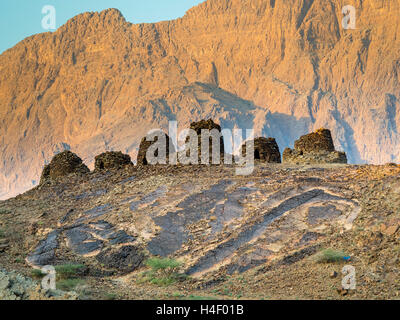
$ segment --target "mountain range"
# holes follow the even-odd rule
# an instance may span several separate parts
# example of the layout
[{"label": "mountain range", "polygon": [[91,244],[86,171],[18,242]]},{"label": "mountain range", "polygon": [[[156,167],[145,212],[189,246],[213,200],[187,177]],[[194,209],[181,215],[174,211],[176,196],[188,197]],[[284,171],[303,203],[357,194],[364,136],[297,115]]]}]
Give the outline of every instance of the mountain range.
[{"label": "mountain range", "polygon": [[[322,127],[332,130],[336,148],[346,152],[350,163],[373,163],[400,162],[400,88],[399,83],[400,61],[400,16],[398,0],[208,0],[191,9],[181,19],[145,24],[130,24],[117,9],[84,13],[74,17],[56,31],[31,36],[0,55],[0,199],[10,197],[36,186],[44,165],[59,151],[70,150],[78,154],[89,167],[93,165],[95,156],[103,151],[118,150],[128,153],[135,159],[141,138],[152,128],[168,129],[168,121],[177,120],[180,129],[188,127],[191,122],[210,117],[226,128],[254,128],[257,135],[275,137],[282,151],[302,135]],[[344,29],[342,9],[346,4],[356,7],[356,29]]]}]

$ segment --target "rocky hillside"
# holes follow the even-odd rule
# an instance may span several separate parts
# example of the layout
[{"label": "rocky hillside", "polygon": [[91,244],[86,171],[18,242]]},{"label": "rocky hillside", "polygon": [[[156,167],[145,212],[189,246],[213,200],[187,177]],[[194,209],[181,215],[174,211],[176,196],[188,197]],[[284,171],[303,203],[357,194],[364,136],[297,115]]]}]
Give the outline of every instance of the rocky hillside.
[{"label": "rocky hillside", "polygon": [[[400,166],[392,164],[383,166],[330,164],[304,165],[270,164],[257,162],[253,174],[249,176],[237,176],[233,166],[134,166],[130,164],[118,169],[106,169],[83,173],[77,165],[75,173],[51,179],[20,196],[0,203],[0,245],[0,283],[2,269],[16,271],[25,276],[38,275],[31,268],[51,264],[60,272],[70,271],[71,280],[59,279],[56,287],[60,289],[67,284],[83,298],[103,299],[111,294],[121,299],[176,299],[196,296],[229,299],[398,299],[400,287],[399,277],[400,269],[400,190],[399,186]],[[147,261],[161,257],[180,267],[173,274],[151,272]],[[346,264],[356,268],[356,289],[348,291],[342,288],[342,269]],[[6,284],[0,287],[0,296],[13,294],[12,279],[7,275]],[[79,266],[79,273],[72,272],[73,266]],[[60,161],[56,156],[52,168]]]},{"label": "rocky hillside", "polygon": [[[322,127],[332,130],[337,148],[346,151],[351,163],[380,163],[400,161],[399,109],[400,25],[399,5],[397,0],[311,0],[209,0],[190,10],[180,19],[152,24],[132,24],[126,21],[118,10],[112,9],[97,13],[84,13],[72,19],[53,33],[44,33],[28,38],[0,55],[0,198],[17,194],[37,184],[44,164],[57,152],[70,149],[82,156],[87,165],[93,165],[95,155],[107,150],[121,150],[135,158],[141,137],[151,128],[167,127],[168,120],[178,120],[180,127],[188,127],[189,122],[210,117],[219,120],[222,127],[255,128],[260,134],[275,137],[282,150],[303,134]],[[357,30],[341,29],[341,7],[351,3],[357,8]]]}]

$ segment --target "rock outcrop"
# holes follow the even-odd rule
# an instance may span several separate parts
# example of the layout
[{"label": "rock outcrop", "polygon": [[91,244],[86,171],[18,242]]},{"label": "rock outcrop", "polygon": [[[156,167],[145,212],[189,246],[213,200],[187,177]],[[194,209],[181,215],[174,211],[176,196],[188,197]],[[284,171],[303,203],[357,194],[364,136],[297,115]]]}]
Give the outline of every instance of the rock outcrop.
[{"label": "rock outcrop", "polygon": [[347,155],[343,152],[335,151],[335,149],[330,130],[323,128],[302,137],[294,143],[295,147],[294,149],[286,148],[283,153],[283,163],[308,164],[335,163],[347,164]]},{"label": "rock outcrop", "polygon": [[112,270],[118,270],[119,273],[129,273],[134,271],[140,267],[143,263],[145,259],[143,252],[138,248],[134,246],[124,246],[116,250],[108,249],[96,256],[96,260],[100,263],[106,268]]},{"label": "rock outcrop", "polygon": [[[259,137],[259,138],[254,139],[254,159],[262,162],[273,163],[281,163],[281,156],[278,144],[274,138]],[[246,152],[246,143],[244,143],[242,147],[242,152],[244,156]]]},{"label": "rock outcrop", "polygon": [[127,165],[128,165],[132,164],[130,156],[122,153],[123,152],[105,152],[95,157],[95,171],[99,171],[113,169],[119,169]]},{"label": "rock outcrop", "polygon": [[399,84],[400,66],[398,50],[400,42],[399,0],[375,0],[353,1],[357,14],[357,29],[349,30],[341,28],[343,0],[283,1],[261,0],[208,0],[188,11],[184,17],[172,21],[143,24],[131,24],[115,9],[79,14],[54,32],[35,35],[24,40],[0,55],[0,199],[23,192],[38,184],[43,163],[48,162],[60,146],[68,146],[82,157],[88,166],[94,165],[94,157],[107,146],[136,158],[140,141],[150,128],[168,129],[168,120],[177,119],[181,128],[187,128],[191,122],[210,117],[224,128],[256,128],[255,136],[274,136],[282,151],[298,137],[323,126],[331,128],[336,146],[346,152],[350,163],[383,163],[400,161],[400,101]]},{"label": "rock outcrop", "polygon": [[89,173],[90,171],[87,166],[83,164],[82,159],[75,154],[70,151],[65,151],[56,155],[49,164],[44,167],[41,178],[41,184],[49,180],[54,180],[66,176],[70,174],[82,174]]}]

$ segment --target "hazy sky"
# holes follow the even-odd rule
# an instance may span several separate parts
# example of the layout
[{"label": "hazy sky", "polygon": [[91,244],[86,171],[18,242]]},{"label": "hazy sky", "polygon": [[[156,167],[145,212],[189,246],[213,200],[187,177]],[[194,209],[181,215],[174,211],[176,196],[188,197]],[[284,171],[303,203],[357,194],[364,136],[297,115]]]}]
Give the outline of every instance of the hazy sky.
[{"label": "hazy sky", "polygon": [[80,13],[88,11],[100,11],[109,8],[115,8],[119,9],[127,20],[134,23],[149,22],[154,22],[173,19],[183,16],[188,9],[204,1],[205,0],[0,0],[0,28],[1,32],[0,43],[0,53],[13,46],[26,37],[34,34],[47,31],[42,28],[42,20],[44,16],[42,13],[42,8],[47,5],[51,5],[55,7],[56,11],[56,24],[57,28],[65,23],[67,20]]}]

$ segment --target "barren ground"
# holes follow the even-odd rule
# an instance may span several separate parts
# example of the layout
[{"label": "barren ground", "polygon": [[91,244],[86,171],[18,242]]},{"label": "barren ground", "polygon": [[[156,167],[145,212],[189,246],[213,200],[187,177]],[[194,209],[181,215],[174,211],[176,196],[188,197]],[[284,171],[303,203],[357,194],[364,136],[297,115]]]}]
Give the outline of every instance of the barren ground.
[{"label": "barren ground", "polygon": [[[50,264],[81,263],[87,267],[86,273],[81,276],[82,284],[75,288],[82,299],[198,299],[206,298],[225,299],[398,299],[400,290],[400,182],[400,165],[373,166],[336,165],[298,166],[257,164],[256,169],[251,176],[236,176],[234,168],[221,166],[207,167],[200,166],[139,168],[130,166],[122,170],[69,177],[34,189],[13,199],[0,202],[0,238],[7,239],[10,246],[0,253],[0,268],[31,276],[33,267],[39,258]],[[171,257],[183,263],[180,272],[185,272],[190,276],[185,280],[162,286],[140,281],[142,273],[147,269],[144,263],[151,256]],[[351,260],[319,264],[314,257],[322,250],[328,248],[344,252]],[[342,271],[343,265],[353,265],[356,271],[356,290],[341,291]],[[53,232],[58,233],[54,255],[38,255],[38,246]],[[119,265],[111,265],[97,257],[116,253]],[[134,248],[128,255],[130,265],[119,254],[124,247]]]}]

